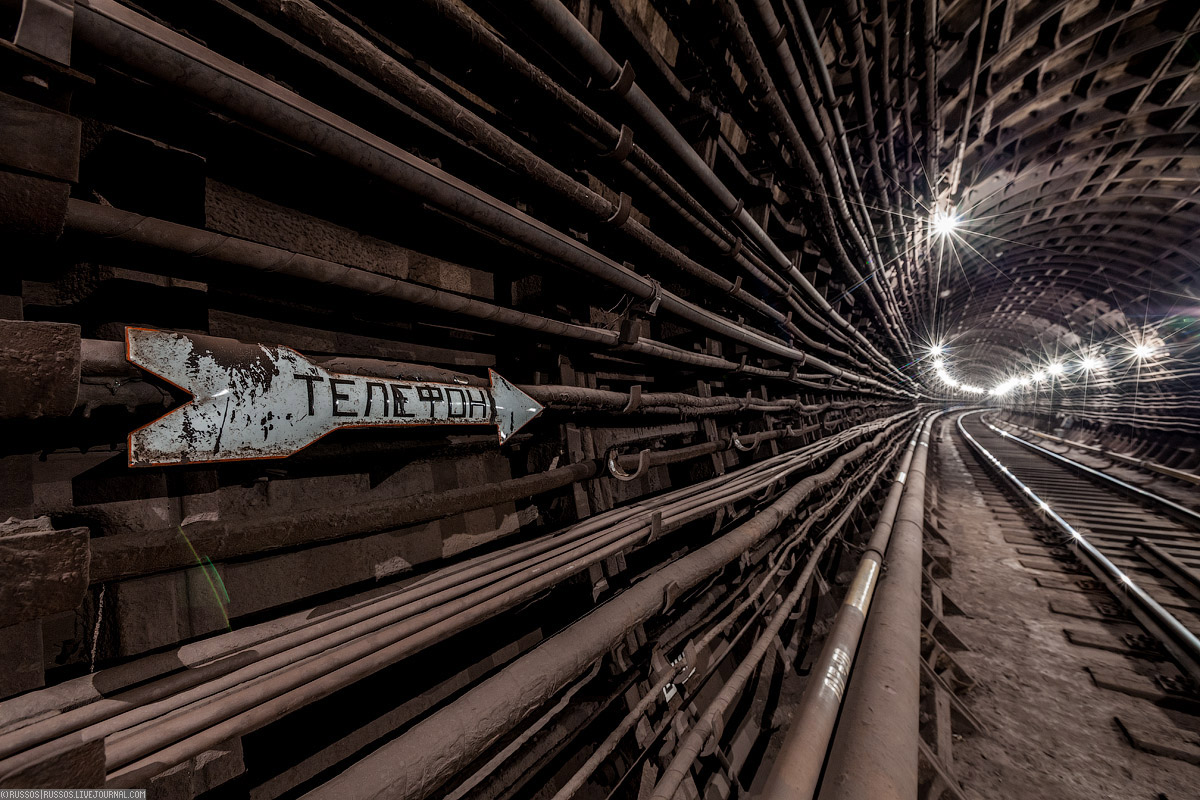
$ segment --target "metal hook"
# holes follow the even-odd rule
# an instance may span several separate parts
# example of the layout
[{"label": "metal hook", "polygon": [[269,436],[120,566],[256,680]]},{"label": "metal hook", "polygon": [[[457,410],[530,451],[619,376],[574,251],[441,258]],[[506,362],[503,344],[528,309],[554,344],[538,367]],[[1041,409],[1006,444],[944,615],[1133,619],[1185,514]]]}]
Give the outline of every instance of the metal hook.
[{"label": "metal hook", "polygon": [[649,468],[651,450],[643,449],[639,455],[638,467],[632,474],[624,471],[618,463],[619,457],[616,452],[616,448],[610,448],[606,460],[609,474],[618,480],[626,482],[635,480],[643,476]]},{"label": "metal hook", "polygon": [[755,443],[749,446],[742,444],[737,434],[732,434],[732,445],[738,450],[742,452],[754,452],[759,448],[762,442],[761,438],[756,438]]}]

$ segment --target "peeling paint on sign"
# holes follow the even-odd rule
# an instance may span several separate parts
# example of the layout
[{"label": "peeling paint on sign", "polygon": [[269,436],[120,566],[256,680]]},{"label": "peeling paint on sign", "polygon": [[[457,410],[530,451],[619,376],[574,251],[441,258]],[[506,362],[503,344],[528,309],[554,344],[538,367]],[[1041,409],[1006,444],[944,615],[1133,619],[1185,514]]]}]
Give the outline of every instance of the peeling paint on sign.
[{"label": "peeling paint on sign", "polygon": [[146,466],[287,457],[334,430],[345,427],[437,425],[496,425],[501,444],[540,413],[542,406],[490,369],[491,388],[402,380],[329,372],[290,348],[276,345],[247,344],[219,338],[137,328],[126,328],[126,349],[129,362],[194,395],[191,401],[129,435],[129,465]]}]

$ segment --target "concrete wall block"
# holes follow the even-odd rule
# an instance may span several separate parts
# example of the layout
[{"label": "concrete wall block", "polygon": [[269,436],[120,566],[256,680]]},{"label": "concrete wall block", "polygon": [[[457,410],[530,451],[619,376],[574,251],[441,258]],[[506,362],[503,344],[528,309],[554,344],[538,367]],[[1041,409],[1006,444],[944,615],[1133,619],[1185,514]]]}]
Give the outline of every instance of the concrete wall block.
[{"label": "concrete wall block", "polygon": [[0,419],[36,419],[43,416],[67,416],[74,410],[80,376],[80,327],[73,324],[8,320],[0,320],[0,377],[4,390],[0,395]]},{"label": "concrete wall block", "polygon": [[81,603],[88,586],[90,555],[88,529],[81,527],[59,530],[52,529],[49,518],[42,517],[35,520],[0,523],[0,625],[7,625],[43,617],[75,608]]}]

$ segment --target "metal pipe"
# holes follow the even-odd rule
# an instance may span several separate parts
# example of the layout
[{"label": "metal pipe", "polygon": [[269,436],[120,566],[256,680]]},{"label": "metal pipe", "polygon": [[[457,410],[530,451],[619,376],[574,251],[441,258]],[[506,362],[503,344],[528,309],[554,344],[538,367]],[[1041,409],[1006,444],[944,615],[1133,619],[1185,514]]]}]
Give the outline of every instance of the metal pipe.
[{"label": "metal pipe", "polygon": [[787,733],[760,796],[760,800],[809,800],[816,790],[861,635],[879,577],[912,460],[926,419],[916,425],[899,465],[871,537],[862,555],[856,573],[820,654],[813,666],[804,693],[791,718]]},{"label": "metal pipe", "polygon": [[664,605],[731,563],[770,534],[785,517],[816,489],[834,480],[847,465],[878,447],[887,434],[887,429],[838,458],[824,472],[806,477],[746,523],[651,574],[453,702],[305,796],[309,800],[329,798],[423,798],[437,789],[443,782],[622,640],[630,629],[660,612]]},{"label": "metal pipe", "polygon": [[[660,301],[662,309],[706,329],[791,361],[805,362],[807,355],[694,305],[566,235],[426,163],[394,145],[313,104],[286,89],[111,0],[81,0],[75,16],[75,36],[108,56],[129,64],[176,87],[190,91],[231,113],[380,177],[405,190],[428,199],[433,204],[589,274],[639,298]],[[835,368],[834,374],[856,383],[881,387],[878,381]]]},{"label": "metal pipe", "polygon": [[[321,42],[323,47],[364,68],[387,89],[394,91],[446,127],[538,186],[547,189],[602,222],[611,221],[627,210],[574,179],[496,128],[381,50],[376,45],[307,0],[255,0],[256,5],[271,14],[283,17]],[[632,217],[628,217],[612,227],[684,273],[731,297],[777,323],[796,336],[802,334],[786,315],[731,281],[695,261]]]},{"label": "metal pipe", "polygon": [[[620,160],[621,167],[650,189],[660,200],[733,259],[749,274],[787,302],[805,323],[862,353],[863,345],[847,336],[846,332],[821,319],[795,294],[785,290],[782,277],[776,273],[753,251],[738,246],[738,238],[635,141],[628,158]],[[570,113],[593,133],[609,154],[620,145],[622,132],[581,101],[511,47],[490,28],[465,11],[461,4],[447,0],[421,0],[467,37],[470,45],[482,53],[491,54],[496,65],[516,75],[553,105]],[[831,348],[827,343],[815,341],[805,335],[801,337],[805,346],[840,357],[850,357]]]},{"label": "metal pipe", "polygon": [[[433,641],[430,637],[490,615],[630,545],[656,527],[647,510],[657,507],[666,533],[694,517],[697,506],[709,512],[770,485],[810,463],[825,447],[814,445],[767,460],[731,476],[723,476],[593,518],[562,532],[454,566],[397,593],[347,610],[346,614],[252,644],[254,659],[224,658],[202,669],[178,673],[110,699],[103,699],[0,736],[0,772],[14,771],[54,746],[53,738],[76,730],[84,739],[115,734],[106,751],[110,766],[118,766],[158,745],[243,709],[250,709],[239,724],[264,717],[260,706],[278,691],[340,668],[368,673]],[[137,780],[144,765],[135,765],[122,771],[122,780]],[[888,421],[861,425],[858,435],[865,435]],[[176,750],[190,752],[194,741]],[[177,711],[190,702],[192,710]]]},{"label": "metal pipe", "polygon": [[[735,220],[796,283],[823,312],[838,325],[864,344],[885,370],[892,370],[892,364],[859,331],[835,310],[824,297],[799,271],[712,170],[634,80],[624,95],[625,101],[701,182]],[[529,4],[564,41],[570,49],[580,55],[602,80],[614,85],[621,73],[621,66],[559,0],[530,0]]]},{"label": "metal pipe", "polygon": [[[113,239],[332,286],[367,295],[421,305],[490,322],[636,354],[724,370],[739,370],[740,364],[706,354],[690,353],[644,338],[622,345],[618,332],[554,320],[323,259],[243,239],[70,198],[65,229],[72,232]],[[816,368],[831,367],[830,374],[853,381],[857,376],[818,358],[805,356],[799,360]],[[870,378],[861,377],[863,384],[889,392],[891,388]],[[770,377],[786,377],[787,371],[769,371]],[[743,370],[755,375],[755,367],[746,366]]]},{"label": "metal pipe", "polygon": [[[837,219],[825,193],[825,183],[813,157],[782,101],[743,16],[735,0],[717,0],[717,5],[725,16],[741,54],[748,78],[756,84],[762,100],[787,139],[807,179],[817,189],[811,194],[824,226],[826,242],[832,250],[837,262],[845,272],[852,287],[865,286],[865,296],[872,310],[885,330],[902,351],[904,346],[900,322],[884,309],[875,293],[868,284],[870,277],[864,278],[852,261],[842,245]],[[842,223],[869,263],[873,258],[851,218],[842,218]]]},{"label": "metal pipe", "polygon": [[849,503],[834,520],[814,547],[792,590],[779,606],[768,624],[746,656],[726,681],[721,690],[681,741],[671,762],[664,770],[649,800],[671,800],[709,738],[716,732],[721,718],[740,693],[752,674],[775,641],[780,630],[807,591],[813,574],[824,551],[833,541],[867,492],[873,487],[884,467],[878,467],[857,494],[854,502]]},{"label": "metal pipe", "polygon": [[887,573],[877,588],[878,601],[866,621],[860,650],[851,677],[821,785],[821,800],[913,800],[917,797],[919,720],[922,553],[926,475],[931,429],[937,415],[930,415],[923,424],[906,478],[887,550]]}]

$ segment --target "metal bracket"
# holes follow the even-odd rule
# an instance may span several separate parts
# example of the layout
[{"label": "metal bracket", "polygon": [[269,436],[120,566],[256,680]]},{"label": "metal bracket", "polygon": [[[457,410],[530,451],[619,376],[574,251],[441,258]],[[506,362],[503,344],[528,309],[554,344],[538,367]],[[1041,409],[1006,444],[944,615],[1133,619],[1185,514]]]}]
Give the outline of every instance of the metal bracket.
[{"label": "metal bracket", "polygon": [[648,470],[651,451],[644,448],[639,454],[639,461],[637,469],[632,473],[628,473],[622,469],[618,461],[618,457],[615,446],[609,450],[606,459],[607,468],[610,475],[620,481],[627,482],[643,477]]},{"label": "metal bracket", "polygon": [[617,78],[614,82],[606,91],[617,94],[622,97],[626,95],[634,83],[635,77],[635,72],[630,62],[626,59]]},{"label": "metal bracket", "polygon": [[632,151],[633,147],[633,131],[628,125],[622,124],[618,140],[615,146],[611,151],[601,154],[600,158],[610,159],[618,162],[622,162],[626,160]]},{"label": "metal bracket", "polygon": [[606,223],[619,227],[623,226],[628,219],[632,209],[631,197],[626,193],[622,192],[611,216],[606,219]]}]

